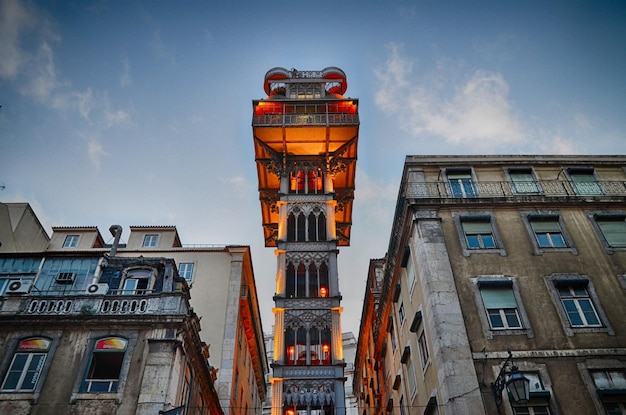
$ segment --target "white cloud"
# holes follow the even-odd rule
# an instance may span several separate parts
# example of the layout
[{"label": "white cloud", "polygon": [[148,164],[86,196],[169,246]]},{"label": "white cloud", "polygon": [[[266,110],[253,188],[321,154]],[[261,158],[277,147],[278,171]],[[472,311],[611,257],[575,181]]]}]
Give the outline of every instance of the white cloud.
[{"label": "white cloud", "polygon": [[88,147],[87,151],[88,153],[89,159],[94,168],[99,171],[101,167],[101,162],[103,157],[109,155],[104,149],[100,142],[94,137],[89,138],[87,143]]},{"label": "white cloud", "polygon": [[43,42],[40,46],[38,52],[34,55],[30,57],[25,73],[28,77],[24,85],[20,88],[20,92],[24,95],[33,97],[41,101],[47,101],[50,96],[59,85],[56,75],[56,71],[54,61],[54,54],[47,42]]},{"label": "white cloud", "polygon": [[230,194],[236,196],[240,198],[245,196],[248,189],[249,185],[244,176],[234,176],[232,177],[220,177],[219,180],[222,183],[227,185],[227,188],[231,189]]},{"label": "white cloud", "polygon": [[430,135],[442,137],[450,144],[463,145],[474,150],[492,152],[500,148],[506,148],[513,143],[518,145],[525,141],[525,134],[508,98],[509,90],[508,84],[501,74],[482,71],[477,71],[463,84],[452,88],[452,93],[446,93],[447,84],[435,81],[422,85],[413,73],[413,61],[402,55],[402,46],[390,44],[390,57],[383,68],[375,72],[381,83],[381,87],[376,94],[376,104],[389,115],[395,115],[401,128],[415,136]]},{"label": "white cloud", "polygon": [[32,10],[28,10],[22,2],[14,0],[5,0],[0,2],[0,57],[0,78],[7,80],[11,80],[15,79],[29,58],[29,54],[20,47],[20,37],[24,31],[32,28],[37,25],[37,17],[33,14]]}]

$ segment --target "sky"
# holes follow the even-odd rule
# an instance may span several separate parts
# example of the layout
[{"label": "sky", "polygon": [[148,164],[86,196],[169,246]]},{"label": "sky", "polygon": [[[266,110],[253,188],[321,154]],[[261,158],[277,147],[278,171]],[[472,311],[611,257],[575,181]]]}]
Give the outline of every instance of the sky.
[{"label": "sky", "polygon": [[121,224],[127,237],[131,225],[176,225],[183,244],[250,245],[265,332],[272,332],[275,259],[273,248],[264,248],[251,128],[252,100],[264,98],[263,81],[265,73],[275,66],[317,71],[329,66],[341,67],[348,77],[347,97],[359,98],[360,130],[351,246],[340,249],[339,275],[344,307],[342,329],[358,334],[369,259],[385,257],[405,155],[432,154],[626,154],[626,1],[410,1],[406,0],[230,1],[34,1],[0,0],[0,202],[29,202],[50,234],[52,226],[98,226],[106,241],[110,224]]}]

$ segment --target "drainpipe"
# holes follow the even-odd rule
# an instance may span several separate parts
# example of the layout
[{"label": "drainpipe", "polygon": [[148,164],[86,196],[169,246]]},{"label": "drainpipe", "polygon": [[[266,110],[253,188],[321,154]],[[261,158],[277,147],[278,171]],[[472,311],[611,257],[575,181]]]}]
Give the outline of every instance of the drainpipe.
[{"label": "drainpipe", "polygon": [[114,239],[109,256],[113,258],[116,254],[118,248],[119,242],[122,232],[122,227],[119,225],[111,225],[109,229],[109,230],[113,237],[114,235]]}]

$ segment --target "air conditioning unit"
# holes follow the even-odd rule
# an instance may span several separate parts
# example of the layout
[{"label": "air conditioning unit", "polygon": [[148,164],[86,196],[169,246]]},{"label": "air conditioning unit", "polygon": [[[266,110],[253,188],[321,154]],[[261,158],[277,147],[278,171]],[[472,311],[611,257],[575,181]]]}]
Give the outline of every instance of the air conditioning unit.
[{"label": "air conditioning unit", "polygon": [[94,284],[90,284],[87,289],[86,292],[87,294],[98,295],[103,295],[108,293],[109,287],[107,283],[98,283]]},{"label": "air conditioning unit", "polygon": [[14,281],[10,281],[6,291],[7,294],[25,294],[29,292],[32,286],[32,281],[12,280]]}]

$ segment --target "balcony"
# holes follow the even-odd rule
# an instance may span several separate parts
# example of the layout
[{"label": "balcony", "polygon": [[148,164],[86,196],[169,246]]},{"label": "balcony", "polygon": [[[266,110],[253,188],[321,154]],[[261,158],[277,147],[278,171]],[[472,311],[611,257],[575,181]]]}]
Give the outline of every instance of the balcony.
[{"label": "balcony", "polygon": [[275,127],[312,126],[335,126],[358,125],[359,121],[358,114],[331,114],[324,113],[320,114],[275,114],[253,115],[252,125],[255,127]]},{"label": "balcony", "polygon": [[188,313],[184,292],[164,292],[159,294],[141,295],[88,295],[84,294],[78,295],[40,296],[42,295],[6,296],[0,302],[0,317],[6,317],[11,316],[20,318],[52,316],[62,316],[67,317],[85,315],[93,316],[148,315],[183,315]]},{"label": "balcony", "polygon": [[412,182],[405,182],[403,196],[408,199],[435,199],[439,202],[444,202],[440,199],[452,199],[456,200],[463,199],[471,200],[490,199],[502,199],[506,201],[520,201],[527,200],[538,201],[562,198],[586,200],[590,198],[601,200],[611,200],[617,198],[622,198],[626,196],[626,181],[602,181],[577,183],[559,180],[553,181],[516,182],[508,181],[483,181],[475,182],[467,180],[460,181]]}]

